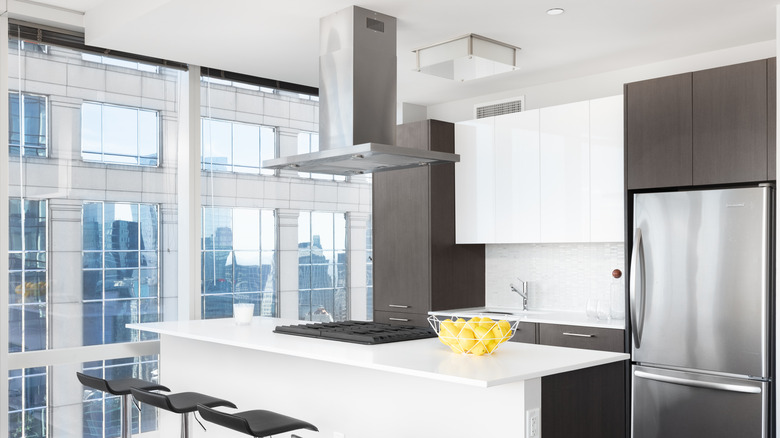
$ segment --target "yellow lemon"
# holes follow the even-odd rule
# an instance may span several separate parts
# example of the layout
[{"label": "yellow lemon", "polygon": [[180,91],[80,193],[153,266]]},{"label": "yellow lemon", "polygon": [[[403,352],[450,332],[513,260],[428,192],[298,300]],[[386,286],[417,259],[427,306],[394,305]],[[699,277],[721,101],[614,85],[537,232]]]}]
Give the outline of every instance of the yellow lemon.
[{"label": "yellow lemon", "polygon": [[495,348],[498,344],[501,338],[499,337],[496,338],[492,329],[489,329],[481,326],[475,329],[475,335],[478,341],[478,346],[471,352],[483,350],[483,348],[485,352],[491,353]]},{"label": "yellow lemon", "polygon": [[500,328],[501,332],[501,338],[502,338],[500,342],[505,342],[511,338],[513,334],[510,323],[504,320],[502,320],[498,322],[498,328]]},{"label": "yellow lemon", "polygon": [[459,331],[456,327],[454,322],[449,319],[443,320],[440,325],[439,336],[443,343],[448,344],[452,343],[457,342],[457,334]]},{"label": "yellow lemon", "polygon": [[458,344],[462,350],[462,351],[467,352],[473,348],[477,342],[474,332],[471,328],[465,327],[459,332],[458,338]]},{"label": "yellow lemon", "polygon": [[483,342],[479,341],[472,348],[470,352],[472,354],[479,356],[483,355],[487,352],[487,348]]},{"label": "yellow lemon", "polygon": [[487,329],[487,330],[491,330],[495,323],[491,318],[487,317],[482,317],[480,321],[480,326]]},{"label": "yellow lemon", "polygon": [[481,341],[483,341],[487,338],[489,338],[488,334],[491,331],[482,326],[478,326],[473,330],[476,338]]},{"label": "yellow lemon", "polygon": [[458,333],[463,328],[466,322],[463,318],[458,318],[454,323]]}]

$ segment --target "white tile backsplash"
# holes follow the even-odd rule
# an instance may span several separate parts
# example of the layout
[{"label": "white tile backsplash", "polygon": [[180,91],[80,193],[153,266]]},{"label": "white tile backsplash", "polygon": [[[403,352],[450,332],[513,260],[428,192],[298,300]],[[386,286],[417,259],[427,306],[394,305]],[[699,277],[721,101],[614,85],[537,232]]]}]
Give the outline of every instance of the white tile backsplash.
[{"label": "white tile backsplash", "polygon": [[486,307],[522,307],[522,300],[519,295],[510,291],[510,284],[518,278],[529,282],[529,308],[580,311],[584,312],[587,299],[591,294],[608,293],[613,269],[624,271],[624,243],[573,243],[555,244],[542,244],[486,245]]}]

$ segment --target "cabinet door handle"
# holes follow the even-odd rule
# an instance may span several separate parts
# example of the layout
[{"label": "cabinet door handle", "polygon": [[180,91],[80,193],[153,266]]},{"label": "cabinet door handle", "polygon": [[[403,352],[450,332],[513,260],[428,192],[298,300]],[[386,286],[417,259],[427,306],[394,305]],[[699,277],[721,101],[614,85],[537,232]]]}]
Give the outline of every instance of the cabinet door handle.
[{"label": "cabinet door handle", "polygon": [[592,334],[583,334],[577,333],[563,332],[562,334],[565,336],[581,337],[588,338],[592,338],[596,336]]},{"label": "cabinet door handle", "polygon": [[407,322],[411,321],[409,319],[401,318],[397,318],[389,317],[391,318],[387,318],[391,321]]},{"label": "cabinet door handle", "polygon": [[411,306],[405,305],[389,304],[388,307],[395,308],[402,308],[406,309],[410,307]]}]

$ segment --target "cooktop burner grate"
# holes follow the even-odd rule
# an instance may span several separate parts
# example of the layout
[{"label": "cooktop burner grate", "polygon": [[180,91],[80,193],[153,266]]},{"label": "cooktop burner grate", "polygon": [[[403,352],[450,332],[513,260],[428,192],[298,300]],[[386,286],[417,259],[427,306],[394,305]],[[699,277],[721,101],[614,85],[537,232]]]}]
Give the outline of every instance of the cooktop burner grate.
[{"label": "cooktop burner grate", "polygon": [[313,323],[277,326],[273,332],[278,333],[364,344],[378,344],[436,337],[436,333],[430,327],[419,327],[404,325],[393,325],[381,323],[360,321],[344,321],[342,322],[320,323]]}]

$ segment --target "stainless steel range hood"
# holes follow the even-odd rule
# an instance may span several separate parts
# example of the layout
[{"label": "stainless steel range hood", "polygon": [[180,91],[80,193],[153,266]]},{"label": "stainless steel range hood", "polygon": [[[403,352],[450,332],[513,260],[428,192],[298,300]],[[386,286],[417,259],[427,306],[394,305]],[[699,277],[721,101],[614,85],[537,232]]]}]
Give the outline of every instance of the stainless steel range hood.
[{"label": "stainless steel range hood", "polygon": [[319,83],[320,101],[319,152],[284,157],[263,161],[263,168],[292,169],[303,172],[350,175],[409,168],[425,165],[459,162],[459,155],[395,146],[397,77],[396,38],[396,18],[353,6],[320,19],[320,78]]}]

